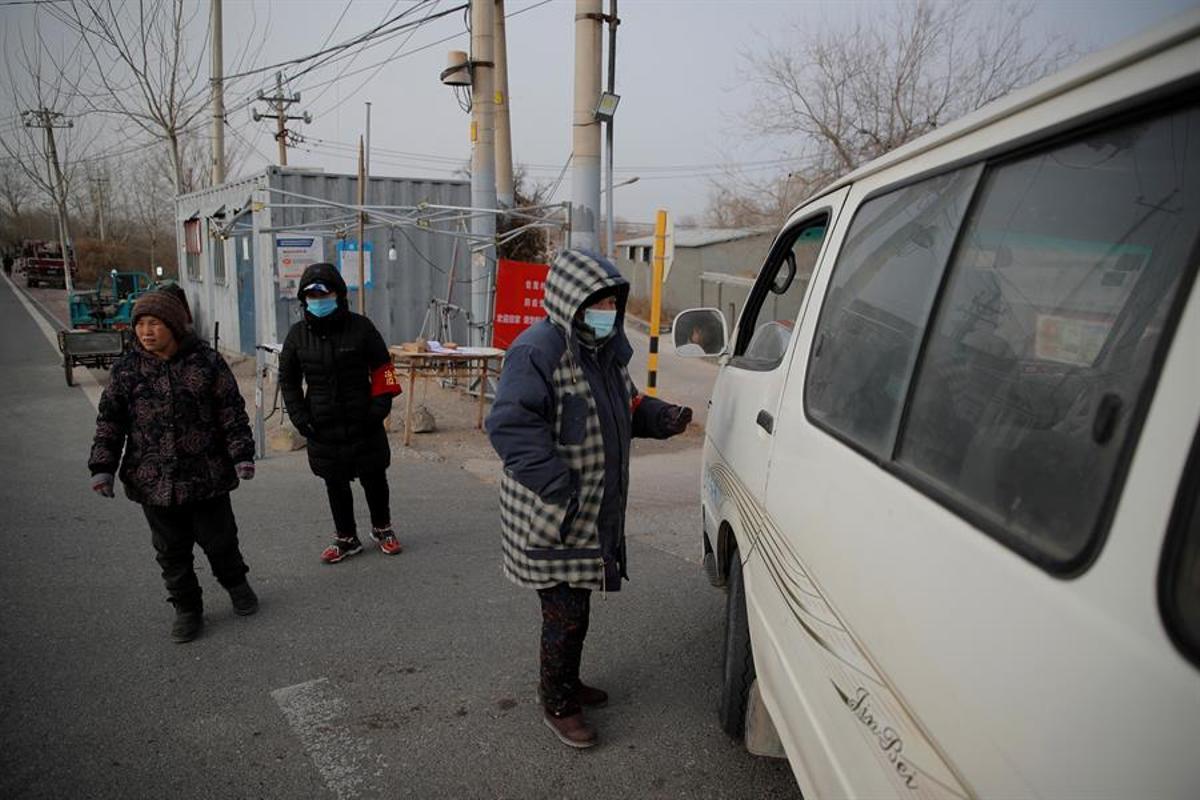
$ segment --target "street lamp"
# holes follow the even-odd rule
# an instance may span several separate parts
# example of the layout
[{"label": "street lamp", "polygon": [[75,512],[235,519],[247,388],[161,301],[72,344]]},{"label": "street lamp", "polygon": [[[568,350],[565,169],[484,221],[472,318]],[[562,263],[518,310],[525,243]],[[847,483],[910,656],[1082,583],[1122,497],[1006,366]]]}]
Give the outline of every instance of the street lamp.
[{"label": "street lamp", "polygon": [[603,91],[600,95],[593,113],[595,120],[611,124],[620,100],[620,96],[611,92]]},{"label": "street lamp", "polygon": [[618,183],[607,186],[602,188],[601,193],[607,193],[611,189],[619,188],[625,186],[638,182],[640,180],[640,176],[635,176]]}]

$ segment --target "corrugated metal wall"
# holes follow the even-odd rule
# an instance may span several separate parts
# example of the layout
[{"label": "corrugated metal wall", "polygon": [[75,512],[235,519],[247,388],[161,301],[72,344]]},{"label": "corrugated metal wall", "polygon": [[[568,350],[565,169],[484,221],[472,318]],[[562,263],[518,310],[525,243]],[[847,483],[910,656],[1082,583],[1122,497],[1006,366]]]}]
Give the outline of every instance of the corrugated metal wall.
[{"label": "corrugated metal wall", "polygon": [[[197,334],[212,342],[215,323],[220,323],[220,349],[229,352],[239,352],[240,324],[238,313],[238,291],[253,291],[253,286],[238,287],[235,245],[233,241],[222,241],[210,235],[214,214],[222,214],[221,221],[226,221],[237,211],[244,209],[262,183],[264,177],[260,175],[176,198],[175,204],[179,282],[188,297]],[[196,276],[189,275],[184,245],[183,224],[190,219],[197,219],[201,226],[201,249]],[[217,274],[213,260],[216,247],[225,253],[223,279]]]},{"label": "corrugated metal wall", "polygon": [[[443,222],[436,231],[407,227],[390,233],[384,229],[369,230],[365,239],[373,245],[373,286],[367,293],[367,313],[389,344],[410,340],[418,334],[432,298],[446,299],[450,268],[453,264],[455,281],[452,302],[469,307],[469,243],[444,235],[455,227]],[[375,177],[368,180],[367,206],[415,206],[423,202],[439,205],[468,206],[471,198],[469,182]],[[267,173],[268,187],[349,205],[357,202],[357,180],[356,176],[306,172],[273,167]],[[309,208],[281,208],[276,206],[312,202],[271,193],[271,228],[345,216],[345,210]],[[302,317],[297,299],[279,298],[276,304],[277,334],[281,342],[291,325]],[[326,260],[337,264],[336,238],[325,236]],[[454,332],[458,342],[468,341],[465,321],[459,318]],[[389,261],[386,253],[393,242],[397,253],[397,261]],[[356,310],[358,301],[352,292],[351,307]]]},{"label": "corrugated metal wall", "polygon": [[[346,205],[357,203],[357,177],[291,168],[270,167],[262,174],[175,199],[181,281],[194,307],[198,333],[211,340],[214,323],[220,323],[222,349],[230,352],[247,351],[240,340],[281,342],[292,324],[302,318],[298,301],[290,291],[281,297],[277,281],[273,230],[293,225],[350,217],[354,212],[330,207],[290,208],[285,206],[318,202],[267,191],[271,188]],[[445,234],[458,230],[457,223],[443,222],[429,229],[411,227],[368,230],[366,238],[373,248],[373,285],[367,292],[367,313],[389,344],[410,340],[419,334],[432,298],[446,299],[453,265],[454,279],[451,301],[466,308],[470,303],[469,243]],[[198,217],[207,231],[211,216],[224,207],[226,216],[252,201],[262,206],[239,222],[239,229],[252,233],[252,281],[237,281],[235,242],[226,243],[226,280],[215,280],[211,259],[212,240],[205,236],[200,275],[193,279],[186,276],[183,222]],[[415,206],[421,203],[463,207],[470,203],[469,182],[377,177],[368,181],[367,206]],[[254,336],[239,337],[238,296],[246,291],[254,294]],[[330,231],[311,228],[306,232],[323,235],[324,259],[337,265],[337,239]],[[455,341],[467,342],[467,323],[461,315],[452,324]],[[393,243],[398,257],[390,262],[386,254]],[[357,237],[356,226],[345,228],[350,239]],[[351,309],[357,310],[357,294],[351,293]]]}]

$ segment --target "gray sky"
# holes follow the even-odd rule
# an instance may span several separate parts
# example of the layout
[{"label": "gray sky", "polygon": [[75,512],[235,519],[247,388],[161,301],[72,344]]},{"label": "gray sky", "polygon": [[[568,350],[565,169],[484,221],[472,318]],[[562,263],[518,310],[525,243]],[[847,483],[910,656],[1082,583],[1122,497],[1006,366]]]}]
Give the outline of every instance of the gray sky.
[{"label": "gray sky", "polygon": [[[617,181],[639,175],[638,183],[615,190],[617,215],[646,221],[660,205],[679,215],[703,213],[711,185],[724,162],[754,162],[781,156],[780,144],[746,141],[737,122],[749,103],[741,53],[762,48],[769,33],[780,39],[791,24],[840,28],[857,16],[875,15],[889,3],[782,0],[625,0],[619,4],[617,91],[622,97],[616,124]],[[361,53],[336,82],[345,60],[297,79],[290,87],[303,95],[296,109],[311,112],[313,125],[293,124],[309,141],[290,154],[290,163],[346,172],[355,170],[353,147],[364,124],[364,100],[373,102],[372,172],[405,176],[448,177],[469,159],[468,117],[438,80],[448,50],[468,48],[461,11]],[[539,180],[556,179],[570,153],[574,0],[506,0],[514,159]],[[226,70],[266,65],[313,52],[327,39],[336,44],[411,6],[411,0],[225,0]],[[1030,30],[1070,37],[1082,53],[1097,49],[1148,29],[1197,4],[1194,0],[1042,0],[1036,6]],[[242,170],[251,171],[274,159],[273,121],[251,122],[249,107],[232,112],[230,122],[248,153]],[[226,100],[231,108],[273,79],[271,74],[234,81]],[[17,5],[0,11],[7,30],[28,22],[32,12]],[[569,169],[555,199],[570,198]],[[462,0],[441,0],[436,11],[452,8]],[[378,69],[373,66],[392,54],[401,56]],[[419,49],[455,33],[456,39]],[[253,51],[247,54],[247,38],[254,31]],[[265,44],[260,37],[265,25],[270,32]]]}]

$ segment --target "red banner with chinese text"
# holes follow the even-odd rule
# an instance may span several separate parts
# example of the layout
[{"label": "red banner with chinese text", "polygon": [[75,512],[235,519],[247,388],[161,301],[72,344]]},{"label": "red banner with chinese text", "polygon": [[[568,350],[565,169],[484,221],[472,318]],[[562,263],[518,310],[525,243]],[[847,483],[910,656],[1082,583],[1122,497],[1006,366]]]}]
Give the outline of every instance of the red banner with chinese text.
[{"label": "red banner with chinese text", "polygon": [[546,316],[543,306],[544,286],[550,265],[499,259],[497,271],[492,346],[505,349],[528,327]]}]

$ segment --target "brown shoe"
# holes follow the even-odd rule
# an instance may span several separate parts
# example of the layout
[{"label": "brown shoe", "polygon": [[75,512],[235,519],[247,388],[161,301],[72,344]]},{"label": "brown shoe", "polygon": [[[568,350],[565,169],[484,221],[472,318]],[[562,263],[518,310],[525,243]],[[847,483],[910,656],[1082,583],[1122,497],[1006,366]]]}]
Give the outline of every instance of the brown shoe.
[{"label": "brown shoe", "polygon": [[603,690],[579,683],[578,686],[572,694],[570,698],[582,706],[589,707],[602,707],[608,704],[608,693]]},{"label": "brown shoe", "polygon": [[597,742],[595,733],[585,720],[581,712],[560,718],[544,711],[543,716],[546,726],[552,730],[559,740],[568,746],[579,749],[591,747]]}]

